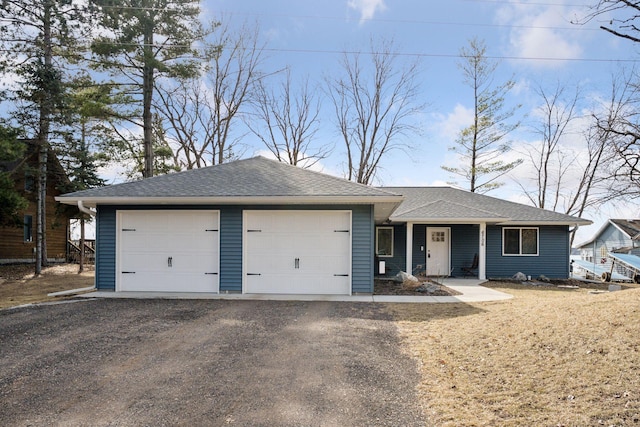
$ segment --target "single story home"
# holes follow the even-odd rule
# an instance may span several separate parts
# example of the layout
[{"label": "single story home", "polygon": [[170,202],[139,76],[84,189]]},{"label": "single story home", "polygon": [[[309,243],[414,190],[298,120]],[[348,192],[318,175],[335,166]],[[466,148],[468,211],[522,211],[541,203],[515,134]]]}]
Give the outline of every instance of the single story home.
[{"label": "single story home", "polygon": [[[551,278],[566,278],[569,274],[569,228],[591,223],[587,220],[451,188],[377,188],[259,157],[228,163],[68,194],[58,197],[59,202],[78,206],[81,210],[94,209],[97,218],[96,239],[96,287],[103,291],[221,292],[311,294],[344,294],[373,293],[374,275],[419,270],[438,276],[460,275],[477,258],[477,267],[470,270],[478,277],[508,277],[519,271],[534,276],[543,274]],[[384,272],[380,268],[380,261],[385,261]]]}]

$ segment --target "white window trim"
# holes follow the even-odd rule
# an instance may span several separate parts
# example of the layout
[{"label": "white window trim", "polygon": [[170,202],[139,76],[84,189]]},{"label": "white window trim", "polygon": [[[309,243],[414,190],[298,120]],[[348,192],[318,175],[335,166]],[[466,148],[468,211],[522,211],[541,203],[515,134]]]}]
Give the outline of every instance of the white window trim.
[{"label": "white window trim", "polygon": [[[393,258],[394,246],[395,241],[394,240],[395,238],[394,227],[388,226],[382,226],[380,227],[376,227],[376,242],[375,253],[377,257],[384,258]],[[378,231],[385,229],[391,230],[391,254],[389,255],[379,255],[378,237],[379,237]]]},{"label": "white window trim", "polygon": [[[539,238],[540,236],[539,227],[503,227],[502,232],[502,256],[525,257],[535,257],[539,256],[540,252]],[[522,236],[522,230],[536,230],[536,254],[522,254],[522,245],[523,241]],[[505,230],[520,230],[519,237],[519,254],[505,253],[505,241],[506,243],[505,234]]]}]

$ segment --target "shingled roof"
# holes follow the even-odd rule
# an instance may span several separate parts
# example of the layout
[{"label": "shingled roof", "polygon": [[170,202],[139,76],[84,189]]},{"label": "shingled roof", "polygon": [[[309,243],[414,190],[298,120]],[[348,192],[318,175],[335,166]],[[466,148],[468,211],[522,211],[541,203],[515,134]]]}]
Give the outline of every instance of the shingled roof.
[{"label": "shingled roof", "polygon": [[458,223],[481,222],[524,225],[531,224],[586,225],[592,222],[580,218],[551,211],[533,207],[463,190],[447,187],[384,187],[384,189],[405,196],[404,200],[391,216],[391,221],[408,222],[439,222]]},{"label": "shingled roof", "polygon": [[150,178],[66,194],[57,199],[63,203],[74,204],[81,200],[84,205],[92,207],[102,204],[210,204],[254,203],[258,204],[303,203],[307,204],[336,203],[350,204],[365,203],[375,204],[377,219],[389,214],[401,201],[402,197],[390,191],[357,183],[329,175],[304,169],[259,156],[208,167],[163,175]]},{"label": "shingled roof", "polygon": [[640,220],[636,219],[610,219],[609,221],[616,226],[623,232],[633,240],[640,240]]}]

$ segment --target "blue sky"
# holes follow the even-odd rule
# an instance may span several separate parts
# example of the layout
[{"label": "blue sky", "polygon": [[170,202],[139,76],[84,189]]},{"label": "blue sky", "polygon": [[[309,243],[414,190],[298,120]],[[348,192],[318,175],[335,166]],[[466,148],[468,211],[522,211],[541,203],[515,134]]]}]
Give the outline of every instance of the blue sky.
[{"label": "blue sky", "polygon": [[[422,135],[412,140],[413,149],[407,152],[394,151],[384,160],[376,185],[444,185],[453,178],[439,167],[444,164],[455,165],[456,159],[448,149],[452,145],[459,130],[468,125],[473,98],[470,89],[464,85],[459,67],[459,51],[474,37],[486,41],[488,56],[500,61],[495,77],[496,83],[511,78],[516,82],[510,102],[523,104],[518,116],[527,115],[519,131],[513,135],[515,156],[521,155],[527,143],[535,139],[529,128],[539,100],[535,95],[535,86],[548,88],[560,84],[569,87],[579,86],[584,96],[584,108],[594,99],[605,97],[610,88],[611,76],[623,67],[631,67],[639,57],[635,45],[600,31],[598,20],[577,26],[570,22],[588,15],[590,0],[543,0],[531,1],[469,0],[432,1],[416,0],[326,0],[321,2],[293,0],[266,1],[262,0],[206,0],[202,7],[210,16],[222,17],[232,26],[257,22],[269,57],[264,66],[274,69],[289,67],[294,78],[306,77],[321,84],[324,76],[336,74],[341,51],[368,51],[371,37],[393,38],[401,60],[420,59],[423,100],[428,106],[420,120]],[[322,162],[323,171],[337,175],[343,175],[344,150],[334,127],[330,111],[327,107],[321,117],[321,127],[316,137],[317,143],[335,144],[334,154]],[[579,233],[578,241],[588,239],[607,217],[639,216],[638,207],[618,204],[604,208],[596,215],[587,215],[595,224]],[[517,182],[525,183],[530,170],[522,168],[503,180],[507,185],[489,195],[526,203],[526,198]],[[264,153],[259,141],[250,133],[242,139],[247,145],[245,156]]]}]

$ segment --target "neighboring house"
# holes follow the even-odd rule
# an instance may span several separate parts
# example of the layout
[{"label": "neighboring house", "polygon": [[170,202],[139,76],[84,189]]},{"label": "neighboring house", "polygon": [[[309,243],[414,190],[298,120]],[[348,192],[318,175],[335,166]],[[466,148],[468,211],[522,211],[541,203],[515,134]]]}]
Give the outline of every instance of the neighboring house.
[{"label": "neighboring house", "polygon": [[533,276],[543,274],[551,278],[567,278],[569,273],[569,228],[590,223],[586,220],[450,188],[376,188],[258,157],[219,165],[63,195],[56,199],[63,203],[96,210],[96,285],[99,290],[143,291],[338,294],[372,293],[380,259],[386,261],[388,275],[404,269],[414,271],[421,265],[429,275],[461,275],[461,268],[469,265],[478,253],[477,277],[508,277],[519,271]]},{"label": "neighboring house", "polygon": [[[37,225],[36,204],[36,173],[38,166],[38,157],[35,145],[27,140],[27,149],[25,157],[13,162],[0,162],[0,168],[4,171],[10,172],[15,183],[16,189],[29,203],[27,208],[20,214],[23,221],[23,227],[0,227],[0,263],[14,263],[35,262],[36,229]],[[56,156],[50,153],[47,166],[48,170],[46,208],[46,227],[47,257],[50,262],[65,262],[67,253],[67,241],[70,219],[77,210],[59,204],[54,198],[62,193],[58,188],[62,185],[68,184],[68,179]]]},{"label": "neighboring house", "polygon": [[[640,256],[640,219],[609,219],[592,238],[587,241],[580,244],[576,247],[580,253],[580,259],[586,262],[595,263],[598,269],[611,270],[612,260],[608,255],[610,252],[635,255]],[[635,273],[629,270],[617,262],[613,271],[629,278],[634,277]]]}]

